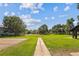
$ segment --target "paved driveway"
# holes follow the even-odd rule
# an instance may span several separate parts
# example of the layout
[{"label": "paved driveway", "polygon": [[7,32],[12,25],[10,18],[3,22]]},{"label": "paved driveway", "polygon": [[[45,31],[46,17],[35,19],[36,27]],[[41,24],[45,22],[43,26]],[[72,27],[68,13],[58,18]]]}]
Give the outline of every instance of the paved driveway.
[{"label": "paved driveway", "polygon": [[11,46],[15,45],[22,42],[23,41],[27,39],[24,38],[0,38],[0,50],[8,47]]}]

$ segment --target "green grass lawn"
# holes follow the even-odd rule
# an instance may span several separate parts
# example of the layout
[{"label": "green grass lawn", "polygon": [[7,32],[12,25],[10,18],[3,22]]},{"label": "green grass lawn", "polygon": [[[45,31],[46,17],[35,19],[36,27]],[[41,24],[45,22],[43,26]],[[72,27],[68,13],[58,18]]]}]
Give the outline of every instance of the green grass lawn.
[{"label": "green grass lawn", "polygon": [[[51,54],[52,55],[71,55],[68,53],[75,52],[79,52],[79,39],[73,39],[71,35],[58,35],[52,34],[48,35],[32,35],[20,36],[16,36],[17,39],[18,37],[20,38],[24,38],[28,39],[14,46],[12,46],[8,48],[1,50],[0,53],[1,56],[32,56],[34,53],[37,41],[37,38],[40,37],[42,38],[45,43]],[[15,37],[10,37],[13,38]]]},{"label": "green grass lawn", "polygon": [[79,52],[79,39],[73,39],[71,35],[56,35],[53,34],[49,35],[40,35],[43,39],[43,40],[45,43],[47,47],[52,55],[69,55],[70,52]]},{"label": "green grass lawn", "polygon": [[[37,39],[37,35],[28,35],[26,36],[20,36],[21,38],[26,38],[28,40],[23,41],[25,42],[20,43],[15,46],[10,47],[2,50],[0,52],[0,56],[31,56],[35,53],[34,52],[36,45]],[[12,36],[11,38],[13,38]],[[10,37],[9,36],[9,38],[10,38]],[[18,36],[18,37],[19,37],[19,36]]]}]

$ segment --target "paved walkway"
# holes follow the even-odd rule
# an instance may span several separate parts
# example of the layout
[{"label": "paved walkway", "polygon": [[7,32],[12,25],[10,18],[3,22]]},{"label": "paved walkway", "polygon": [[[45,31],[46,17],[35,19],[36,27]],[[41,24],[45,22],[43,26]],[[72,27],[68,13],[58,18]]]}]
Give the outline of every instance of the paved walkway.
[{"label": "paved walkway", "polygon": [[73,55],[71,56],[79,56],[79,52],[73,52],[69,54]]},{"label": "paved walkway", "polygon": [[27,39],[21,38],[0,38],[0,50],[1,50],[10,46],[16,45],[17,44]]},{"label": "paved walkway", "polygon": [[49,52],[42,39],[40,38],[38,38],[38,39],[35,51],[34,56],[51,56]]}]

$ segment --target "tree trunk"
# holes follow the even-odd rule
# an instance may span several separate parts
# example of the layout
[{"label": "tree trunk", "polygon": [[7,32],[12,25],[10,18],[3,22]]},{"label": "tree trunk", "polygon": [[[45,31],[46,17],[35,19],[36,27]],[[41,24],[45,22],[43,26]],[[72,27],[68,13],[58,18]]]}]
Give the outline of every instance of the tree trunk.
[{"label": "tree trunk", "polygon": [[77,29],[74,29],[72,32],[72,37],[76,39],[77,39]]}]

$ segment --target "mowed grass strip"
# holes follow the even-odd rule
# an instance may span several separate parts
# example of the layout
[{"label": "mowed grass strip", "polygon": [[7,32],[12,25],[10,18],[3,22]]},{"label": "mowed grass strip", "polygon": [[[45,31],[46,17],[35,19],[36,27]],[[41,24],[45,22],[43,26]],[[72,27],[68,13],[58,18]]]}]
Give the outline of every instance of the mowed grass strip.
[{"label": "mowed grass strip", "polygon": [[73,52],[79,52],[79,39],[73,39],[71,35],[58,35],[53,34],[49,35],[40,35],[43,39],[43,40],[45,43],[47,47],[53,56],[55,52],[56,53],[58,54],[59,52],[61,54],[62,53],[63,54]]},{"label": "mowed grass strip", "polygon": [[24,41],[14,46],[9,47],[0,51],[0,56],[31,56],[35,53],[34,52],[36,45],[37,39],[37,35],[25,35],[27,36],[22,36],[23,39],[23,37],[27,39],[27,40]]}]

